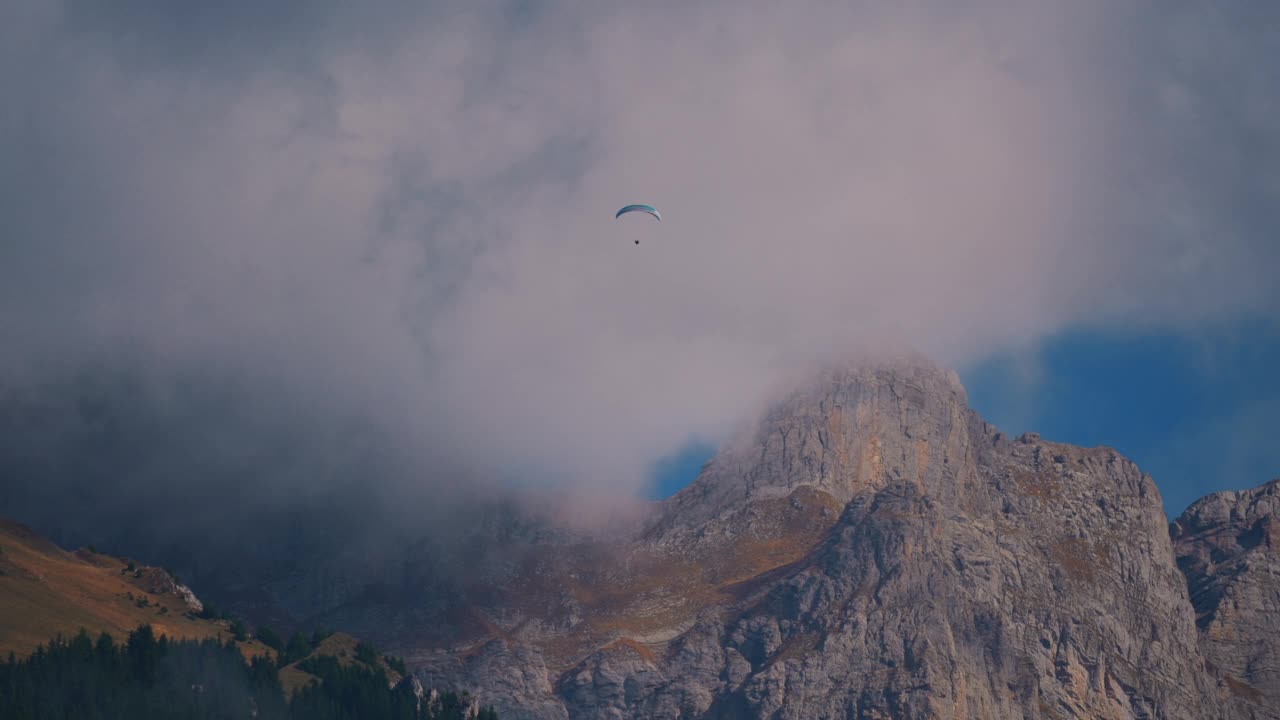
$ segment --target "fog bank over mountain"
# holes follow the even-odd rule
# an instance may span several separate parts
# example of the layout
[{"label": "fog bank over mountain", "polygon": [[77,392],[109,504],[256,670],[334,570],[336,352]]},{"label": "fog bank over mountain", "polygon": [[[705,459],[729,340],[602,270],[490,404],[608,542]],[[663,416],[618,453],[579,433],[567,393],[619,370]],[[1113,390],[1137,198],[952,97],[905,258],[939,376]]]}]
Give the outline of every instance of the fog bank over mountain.
[{"label": "fog bank over mountain", "polygon": [[[635,6],[385,3],[355,12],[333,3],[225,4],[203,11],[141,0],[111,6],[19,0],[0,11],[0,157],[0,329],[0,396],[10,434],[3,454],[8,503],[55,488],[104,512],[146,503],[198,506],[202,493],[229,497],[242,514],[349,491],[397,508],[403,492],[426,495],[487,481],[632,494],[652,463],[692,436],[718,443],[776,387],[829,357],[905,343],[955,367],[1081,325],[1161,327],[1187,333],[1242,314],[1276,315],[1278,248],[1263,229],[1276,226],[1280,54],[1270,4],[1220,9],[1169,3],[925,3],[889,10],[820,1],[783,11],[766,3]],[[658,205],[665,219],[638,248],[611,220],[615,208],[632,201]]]}]

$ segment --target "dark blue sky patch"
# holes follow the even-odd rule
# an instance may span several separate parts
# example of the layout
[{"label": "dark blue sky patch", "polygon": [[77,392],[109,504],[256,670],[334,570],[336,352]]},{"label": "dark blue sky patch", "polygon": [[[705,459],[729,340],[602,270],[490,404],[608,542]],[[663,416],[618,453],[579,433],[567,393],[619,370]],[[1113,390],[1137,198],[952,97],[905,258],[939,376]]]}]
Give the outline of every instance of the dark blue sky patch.
[{"label": "dark blue sky patch", "polygon": [[649,486],[645,495],[646,499],[659,500],[670,496],[690,483],[696,478],[702,467],[712,456],[716,450],[713,445],[692,438],[683,447],[657,462],[652,473],[653,481]]},{"label": "dark blue sky patch", "polygon": [[1196,337],[1169,334],[1082,330],[1057,335],[1033,354],[1002,354],[962,374],[973,408],[1010,435],[1032,430],[1051,440],[1086,446],[1104,445],[1117,449],[1153,476],[1164,498],[1166,511],[1175,516],[1191,502],[1209,492],[1252,487],[1280,475],[1280,446],[1273,433],[1280,401],[1280,332],[1263,321],[1246,321]]}]

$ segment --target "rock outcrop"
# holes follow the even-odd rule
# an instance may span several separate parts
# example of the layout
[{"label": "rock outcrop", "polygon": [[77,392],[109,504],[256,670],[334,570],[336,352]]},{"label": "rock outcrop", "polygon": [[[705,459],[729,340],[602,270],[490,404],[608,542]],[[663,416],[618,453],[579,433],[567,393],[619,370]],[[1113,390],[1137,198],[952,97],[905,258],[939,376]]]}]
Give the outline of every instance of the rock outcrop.
[{"label": "rock outcrop", "polygon": [[[1261,683],[1275,691],[1273,647],[1256,644],[1251,669],[1223,662],[1231,681],[1206,668],[1187,580],[1178,569],[1158,489],[1134,464],[1108,448],[1080,448],[1046,441],[1034,434],[1009,439],[971,411],[956,375],[917,358],[836,368],[779,402],[757,425],[727,446],[690,486],[668,501],[639,539],[606,547],[578,544],[532,545],[498,591],[470,607],[475,636],[446,649],[399,648],[428,683],[470,688],[512,718],[1242,718],[1228,682],[1237,682],[1256,708],[1278,707]],[[1280,629],[1266,614],[1266,585],[1259,577],[1250,623]],[[1271,539],[1269,525],[1245,530]]]},{"label": "rock outcrop", "polygon": [[1232,718],[1280,718],[1280,480],[1275,480],[1248,491],[1215,493],[1192,504],[1169,528],[1179,564],[1186,577],[1200,635],[1200,646],[1209,667],[1229,697]]},{"label": "rock outcrop", "polygon": [[124,572],[126,580],[148,593],[159,595],[169,595],[181,599],[186,605],[189,611],[197,614],[203,611],[204,606],[191,588],[182,584],[167,570],[155,567],[141,567],[132,572]]}]

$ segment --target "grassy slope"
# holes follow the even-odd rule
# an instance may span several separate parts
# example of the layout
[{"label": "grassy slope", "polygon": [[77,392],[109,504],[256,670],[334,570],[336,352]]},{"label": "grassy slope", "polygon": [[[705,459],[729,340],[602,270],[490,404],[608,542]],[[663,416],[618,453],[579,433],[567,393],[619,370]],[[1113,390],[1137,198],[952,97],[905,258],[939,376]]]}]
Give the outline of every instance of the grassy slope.
[{"label": "grassy slope", "polygon": [[[227,622],[200,619],[190,616],[186,602],[175,594],[151,592],[126,569],[124,560],[83,550],[69,553],[16,522],[0,519],[0,655],[25,655],[58,634],[70,637],[83,627],[95,636],[104,630],[120,640],[140,624],[150,623],[156,632],[179,640],[230,636]],[[246,657],[274,652],[254,640],[239,644]],[[160,571],[149,567],[145,571],[151,578]],[[146,607],[138,607],[143,599]]]},{"label": "grassy slope", "polygon": [[[524,617],[539,617],[544,613],[563,623],[559,599],[566,590],[581,609],[582,619],[567,632],[539,640],[549,669],[559,672],[571,667],[599,648],[635,653],[649,661],[666,650],[666,641],[657,639],[687,625],[707,608],[726,607],[743,600],[803,559],[818,546],[839,517],[842,508],[830,494],[803,485],[786,497],[756,501],[726,522],[735,526],[740,534],[725,547],[691,548],[686,556],[655,555],[643,549],[618,558],[593,555],[590,549],[549,548],[555,557],[533,555],[523,573],[507,585],[507,606],[518,608]],[[466,646],[475,651],[492,638],[512,640],[522,627],[500,628],[479,609],[463,620],[474,641]]]}]

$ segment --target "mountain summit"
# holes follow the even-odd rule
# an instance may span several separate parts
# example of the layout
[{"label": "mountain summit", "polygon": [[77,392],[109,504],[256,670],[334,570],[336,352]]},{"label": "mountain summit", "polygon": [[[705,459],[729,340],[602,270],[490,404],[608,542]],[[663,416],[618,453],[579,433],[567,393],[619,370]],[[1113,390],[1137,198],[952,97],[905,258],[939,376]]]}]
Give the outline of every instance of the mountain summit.
[{"label": "mountain summit", "polygon": [[655,533],[676,542],[714,518],[727,516],[752,502],[787,497],[802,486],[825,495],[841,506],[861,493],[883,487],[887,483],[905,479],[934,486],[953,480],[962,463],[949,464],[965,456],[964,433],[956,432],[966,424],[966,395],[957,375],[915,356],[904,356],[889,363],[840,365],[828,368],[775,403],[753,427],[738,436],[719,452],[692,484],[668,500]]}]

